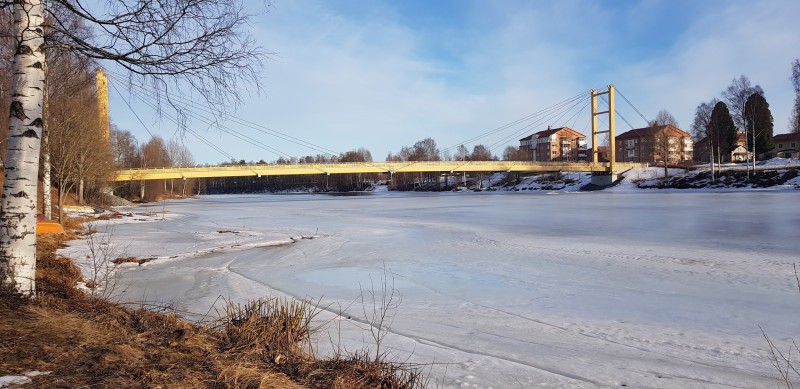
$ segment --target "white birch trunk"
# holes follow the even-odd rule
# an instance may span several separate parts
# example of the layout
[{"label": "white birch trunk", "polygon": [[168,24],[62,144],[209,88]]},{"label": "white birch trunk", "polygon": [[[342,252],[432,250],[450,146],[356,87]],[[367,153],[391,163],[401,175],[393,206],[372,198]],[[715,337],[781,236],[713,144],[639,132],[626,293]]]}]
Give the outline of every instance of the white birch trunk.
[{"label": "white birch trunk", "polygon": [[[43,184],[43,215],[46,220],[52,220],[51,173],[50,153],[49,144],[49,136],[46,125],[42,131],[42,162],[43,178],[42,176]],[[48,100],[47,96],[45,94],[44,101],[44,113],[47,114]]]},{"label": "white birch trunk", "polygon": [[715,169],[715,163],[714,159],[715,159],[713,143],[712,141],[709,141],[710,145],[710,156],[709,154],[710,160],[712,182],[716,182]]},{"label": "white birch trunk", "polygon": [[13,82],[9,121],[8,150],[1,203],[0,228],[0,276],[3,284],[12,286],[18,293],[31,298],[35,297],[36,243],[36,216],[38,169],[41,143],[45,56],[43,48],[43,9],[41,0],[16,0],[13,5],[14,24],[17,46],[13,62]]}]

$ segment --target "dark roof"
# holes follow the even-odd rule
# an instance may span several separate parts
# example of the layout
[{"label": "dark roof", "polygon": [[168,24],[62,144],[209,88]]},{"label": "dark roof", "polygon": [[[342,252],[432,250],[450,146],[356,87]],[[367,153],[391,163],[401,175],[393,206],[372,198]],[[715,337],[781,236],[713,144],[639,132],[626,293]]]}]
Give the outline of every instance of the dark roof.
[{"label": "dark roof", "polygon": [[531,140],[535,135],[536,134],[532,134],[532,135],[527,136],[523,138],[519,139],[519,141]]},{"label": "dark roof", "polygon": [[678,128],[671,125],[663,125],[661,126],[657,126],[634,129],[628,131],[623,133],[616,136],[616,139],[631,139],[647,137],[654,136],[654,134],[668,128],[671,128],[680,132],[682,136],[688,137],[691,135]]},{"label": "dark roof", "polygon": [[553,134],[557,133],[563,130],[566,130],[577,134],[584,138],[587,136],[574,130],[568,127],[561,127],[557,128],[550,128],[546,130],[535,133],[529,136],[523,138],[518,141],[530,140],[534,138],[543,138],[548,137]]},{"label": "dark roof", "polygon": [[790,133],[786,134],[780,134],[776,135],[773,137],[774,141],[786,142],[789,141],[799,141],[800,139],[800,133]]},{"label": "dark roof", "polygon": [[534,134],[538,138],[543,137],[547,137],[560,131],[567,127],[560,127],[558,128],[554,128],[538,132]]}]

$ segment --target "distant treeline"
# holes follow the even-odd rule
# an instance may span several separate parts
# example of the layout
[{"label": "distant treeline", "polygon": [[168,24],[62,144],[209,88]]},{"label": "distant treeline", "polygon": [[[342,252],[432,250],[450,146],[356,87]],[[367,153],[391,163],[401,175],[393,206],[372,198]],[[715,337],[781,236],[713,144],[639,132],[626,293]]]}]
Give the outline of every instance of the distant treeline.
[{"label": "distant treeline", "polygon": [[369,190],[376,182],[387,179],[378,174],[347,174],[325,175],[262,176],[210,178],[199,180],[199,191],[203,194],[228,194],[294,191],[300,190],[318,192],[347,192]]}]

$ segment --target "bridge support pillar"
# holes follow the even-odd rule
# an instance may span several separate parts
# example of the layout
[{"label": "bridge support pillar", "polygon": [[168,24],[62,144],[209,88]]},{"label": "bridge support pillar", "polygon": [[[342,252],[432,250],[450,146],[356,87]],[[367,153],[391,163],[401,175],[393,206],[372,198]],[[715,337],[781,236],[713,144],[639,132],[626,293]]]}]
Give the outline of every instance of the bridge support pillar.
[{"label": "bridge support pillar", "polygon": [[593,172],[591,179],[591,184],[594,185],[603,187],[612,185],[616,181],[618,177],[616,173],[610,172]]}]

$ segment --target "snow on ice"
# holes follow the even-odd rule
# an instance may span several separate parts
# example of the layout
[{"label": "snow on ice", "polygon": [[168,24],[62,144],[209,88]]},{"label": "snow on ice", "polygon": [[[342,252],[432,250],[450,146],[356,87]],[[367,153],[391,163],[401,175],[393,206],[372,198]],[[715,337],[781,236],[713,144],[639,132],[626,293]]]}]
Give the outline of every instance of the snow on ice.
[{"label": "snow on ice", "polygon": [[[389,282],[403,297],[382,347],[398,360],[425,364],[433,385],[445,387],[505,388],[510,387],[592,388],[596,387],[685,388],[775,387],[777,380],[760,327],[781,347],[800,333],[800,301],[792,265],[797,259],[800,216],[796,191],[667,191],[635,189],[631,181],[656,177],[660,169],[644,169],[611,190],[576,195],[570,190],[520,190],[472,193],[400,193],[380,191],[367,196],[337,197],[316,194],[208,196],[195,200],[171,201],[137,209],[167,212],[168,217],[153,216],[151,222],[128,223],[124,220],[94,226],[117,251],[154,261],[120,267],[124,301],[164,301],[197,320],[207,316],[221,297],[235,301],[278,295],[313,298],[319,305],[328,333],[320,334],[314,347],[323,354],[339,347],[352,351],[374,347],[362,309],[362,293]],[[62,251],[87,267],[86,241],[76,241]],[[575,182],[585,181],[587,175],[573,174]]]}]

